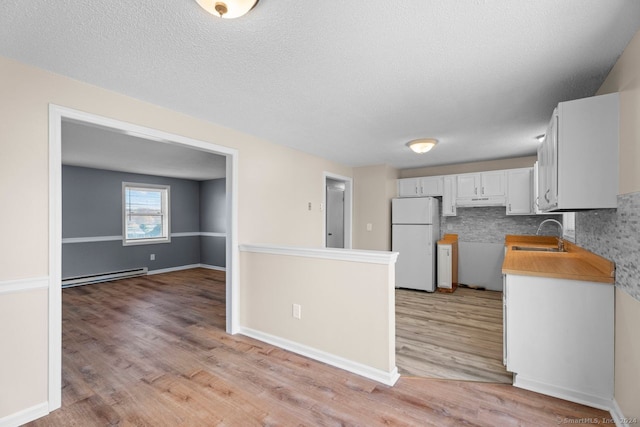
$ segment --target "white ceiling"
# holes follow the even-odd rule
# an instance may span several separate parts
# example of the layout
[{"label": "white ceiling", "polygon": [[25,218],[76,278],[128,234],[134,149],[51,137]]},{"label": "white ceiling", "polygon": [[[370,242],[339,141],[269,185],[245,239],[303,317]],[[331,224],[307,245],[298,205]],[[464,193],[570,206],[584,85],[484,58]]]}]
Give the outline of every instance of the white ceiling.
[{"label": "white ceiling", "polygon": [[62,122],[62,164],[118,171],[196,180],[200,181],[225,177],[226,157],[208,152],[169,143],[159,143],[105,128],[67,121]]},{"label": "white ceiling", "polygon": [[[261,0],[249,14],[236,20],[222,20],[208,14],[193,0],[166,1],[4,0],[0,3],[0,55],[9,57],[317,155],[353,166],[386,163],[399,168],[429,166],[534,154],[538,142],[533,137],[543,133],[552,110],[558,102],[593,95],[640,25],[640,0],[399,0]],[[437,137],[441,143],[428,154],[415,155],[404,144],[419,137]]]}]

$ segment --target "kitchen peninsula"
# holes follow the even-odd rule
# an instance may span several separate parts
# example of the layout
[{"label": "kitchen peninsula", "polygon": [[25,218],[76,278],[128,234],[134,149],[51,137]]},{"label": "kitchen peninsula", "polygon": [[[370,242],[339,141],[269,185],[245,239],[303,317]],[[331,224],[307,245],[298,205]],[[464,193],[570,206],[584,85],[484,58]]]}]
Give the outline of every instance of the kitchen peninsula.
[{"label": "kitchen peninsula", "polygon": [[612,262],[596,255],[570,242],[561,242],[555,237],[507,235],[505,241],[506,251],[503,265],[504,285],[504,362],[508,371],[514,372],[514,386],[604,409],[610,408],[614,387],[614,266]]}]

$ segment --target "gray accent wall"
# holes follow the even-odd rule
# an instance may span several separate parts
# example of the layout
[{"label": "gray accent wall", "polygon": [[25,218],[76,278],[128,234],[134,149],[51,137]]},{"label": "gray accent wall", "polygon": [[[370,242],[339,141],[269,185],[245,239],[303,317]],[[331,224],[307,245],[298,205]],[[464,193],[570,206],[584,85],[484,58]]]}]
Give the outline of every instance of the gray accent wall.
[{"label": "gray accent wall", "polygon": [[[226,196],[224,179],[201,182],[190,180],[110,171],[72,166],[62,166],[62,235],[63,239],[122,235],[122,182],[170,185],[171,219],[171,233],[197,233],[192,236],[173,236],[170,243],[127,246],[122,246],[122,239],[102,242],[64,243],[62,249],[62,278],[103,273],[133,268],[148,267],[149,271],[202,263],[219,267],[225,267],[225,237],[210,238],[215,243],[202,246],[201,224],[216,224],[224,228],[226,220],[225,200]],[[221,198],[223,202],[222,207],[216,205]],[[155,254],[155,260],[150,260],[150,254]],[[206,259],[201,258],[204,252]]]},{"label": "gray accent wall", "polygon": [[199,213],[200,197],[198,181],[128,173],[72,166],[62,166],[62,205],[63,209],[62,230],[62,238],[122,235],[122,182],[128,182],[162,185],[170,185],[171,217],[171,233],[198,232],[200,225]]},{"label": "gray accent wall", "polygon": [[[200,231],[207,233],[226,233],[226,178],[204,181],[200,182]],[[223,267],[226,267],[226,238],[222,236],[212,236],[202,235],[200,241],[201,264]]]},{"label": "gray accent wall", "polygon": [[226,178],[203,181],[200,182],[200,223],[199,227],[201,232],[211,232],[226,233]]},{"label": "gray accent wall", "polygon": [[576,216],[576,236],[577,244],[589,250],[614,262],[616,266],[616,285],[637,300],[640,300],[640,192],[617,196],[618,209],[608,209],[578,212]]},{"label": "gray accent wall", "polygon": [[[151,271],[200,263],[200,247],[199,236],[172,238],[170,243],[146,245],[123,246],[121,241],[116,241],[81,243],[63,244],[62,259],[62,277],[64,278],[112,272],[127,269],[146,267]],[[150,261],[150,254],[155,254],[155,261]]]}]

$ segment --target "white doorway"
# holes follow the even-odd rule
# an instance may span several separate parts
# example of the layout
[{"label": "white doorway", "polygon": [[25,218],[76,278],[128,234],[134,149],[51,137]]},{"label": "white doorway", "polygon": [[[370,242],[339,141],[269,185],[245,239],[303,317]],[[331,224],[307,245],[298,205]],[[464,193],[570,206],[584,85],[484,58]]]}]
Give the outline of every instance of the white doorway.
[{"label": "white doorway", "polygon": [[227,234],[225,251],[226,257],[226,332],[232,334],[239,332],[239,259],[237,238],[238,162],[238,151],[234,149],[157,130],[50,104],[49,109],[49,271],[50,275],[49,298],[49,412],[61,407],[62,327],[61,323],[62,299],[61,291],[62,255],[62,121],[76,122],[91,126],[100,127],[138,137],[161,144],[171,144],[224,156],[226,160],[226,208]]},{"label": "white doorway", "polygon": [[350,249],[352,246],[352,178],[341,176],[325,172],[324,175],[324,225],[323,229],[324,235],[324,246],[328,248],[345,248]]}]

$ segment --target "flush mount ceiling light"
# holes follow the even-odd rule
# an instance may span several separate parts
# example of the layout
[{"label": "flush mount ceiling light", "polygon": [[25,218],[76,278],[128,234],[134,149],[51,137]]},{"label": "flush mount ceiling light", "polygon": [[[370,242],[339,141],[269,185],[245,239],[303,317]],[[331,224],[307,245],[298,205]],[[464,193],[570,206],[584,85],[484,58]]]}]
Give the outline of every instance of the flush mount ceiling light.
[{"label": "flush mount ceiling light", "polygon": [[542,142],[545,138],[545,134],[542,134],[537,136],[534,138],[540,142]]},{"label": "flush mount ceiling light", "polygon": [[250,11],[257,4],[258,0],[226,0],[222,1],[218,0],[196,0],[199,5],[208,12],[216,16],[227,19],[233,19],[244,15]]},{"label": "flush mount ceiling light", "polygon": [[439,142],[435,139],[429,138],[419,139],[411,141],[406,144],[410,149],[419,154],[425,153],[429,151]]}]

